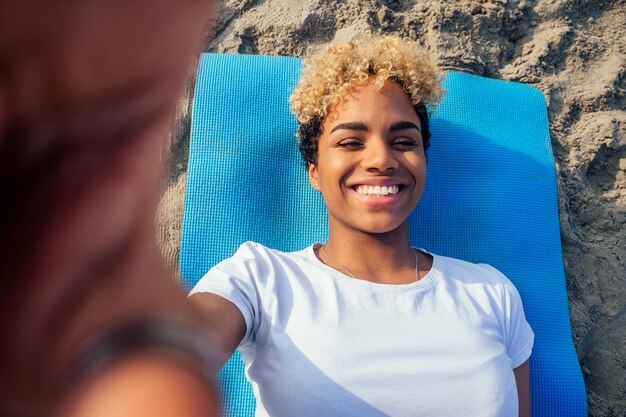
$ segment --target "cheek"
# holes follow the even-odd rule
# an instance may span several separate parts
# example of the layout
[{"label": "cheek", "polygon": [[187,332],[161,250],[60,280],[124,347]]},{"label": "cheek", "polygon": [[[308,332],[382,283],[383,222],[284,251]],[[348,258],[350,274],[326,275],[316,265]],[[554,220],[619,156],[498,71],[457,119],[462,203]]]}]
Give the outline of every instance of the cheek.
[{"label": "cheek", "polygon": [[346,158],[337,157],[331,154],[326,154],[323,159],[320,155],[318,162],[318,177],[320,182],[329,183],[339,183],[351,172],[350,165],[346,159]]},{"label": "cheek", "polygon": [[422,155],[412,155],[406,158],[406,167],[410,170],[417,180],[424,180],[426,175],[426,171],[427,167],[425,157]]},{"label": "cheek", "polygon": [[420,165],[418,169],[418,175],[421,179],[423,183],[426,179],[427,171],[427,167],[425,163],[424,163]]}]

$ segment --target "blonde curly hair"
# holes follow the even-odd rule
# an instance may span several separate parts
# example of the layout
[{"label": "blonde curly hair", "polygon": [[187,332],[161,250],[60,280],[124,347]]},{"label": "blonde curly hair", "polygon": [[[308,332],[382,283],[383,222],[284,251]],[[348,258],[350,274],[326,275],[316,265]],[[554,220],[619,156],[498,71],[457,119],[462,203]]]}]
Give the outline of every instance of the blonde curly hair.
[{"label": "blonde curly hair", "polygon": [[365,36],[355,41],[326,45],[305,59],[300,81],[290,97],[291,110],[296,116],[299,124],[298,135],[301,153],[307,164],[317,164],[317,140],[321,132],[321,124],[327,115],[357,83],[368,81],[376,88],[381,88],[386,80],[390,79],[398,83],[408,95],[422,124],[422,137],[426,149],[430,135],[426,105],[433,109],[442,98],[443,92],[441,85],[443,74],[433,62],[432,58],[417,43],[394,36]]}]

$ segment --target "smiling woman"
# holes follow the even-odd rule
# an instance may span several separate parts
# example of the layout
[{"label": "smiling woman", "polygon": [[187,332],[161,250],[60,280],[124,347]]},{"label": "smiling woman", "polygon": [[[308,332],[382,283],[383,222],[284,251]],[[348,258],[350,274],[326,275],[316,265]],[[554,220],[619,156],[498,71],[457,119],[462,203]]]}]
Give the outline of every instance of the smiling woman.
[{"label": "smiling woman", "polygon": [[[332,250],[335,234],[346,236],[356,233],[395,233],[408,228],[399,228],[407,219],[423,193],[426,174],[426,163],[419,119],[407,95],[399,85],[392,81],[386,81],[379,90],[366,81],[356,85],[348,97],[338,104],[339,109],[333,109],[334,117],[327,117],[322,124],[322,132],[318,140],[318,161],[314,164],[309,164],[309,177],[313,186],[321,192],[327,207],[331,235],[326,250]],[[372,280],[383,281],[392,277],[395,283],[401,275],[363,271],[362,276],[373,276]],[[394,193],[389,192],[390,186]]]},{"label": "smiling woman", "polygon": [[519,294],[508,279],[492,267],[440,256],[410,246],[407,220],[423,194],[426,178],[426,150],[429,138],[427,106],[434,106],[441,98],[440,73],[418,46],[398,38],[382,37],[341,45],[330,45],[306,60],[301,81],[290,101],[299,122],[299,139],[311,186],[322,194],[328,212],[329,236],[326,244],[315,243],[297,252],[285,253],[250,242],[244,243],[234,256],[213,267],[198,283],[190,296],[203,310],[209,324],[222,342],[224,362],[238,347],[255,390],[258,416],[471,416],[490,417],[529,416],[528,361],[535,337],[525,318]]}]

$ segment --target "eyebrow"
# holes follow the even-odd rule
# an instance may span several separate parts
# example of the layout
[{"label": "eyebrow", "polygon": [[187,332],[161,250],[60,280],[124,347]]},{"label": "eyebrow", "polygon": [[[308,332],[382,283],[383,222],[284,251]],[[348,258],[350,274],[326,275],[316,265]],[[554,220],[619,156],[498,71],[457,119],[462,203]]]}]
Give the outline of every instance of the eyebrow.
[{"label": "eyebrow", "polygon": [[[359,122],[348,122],[339,124],[331,129],[330,134],[338,130],[349,130],[362,131],[366,132],[370,130],[365,123]],[[421,129],[414,123],[409,121],[400,121],[391,125],[389,129],[390,132],[393,132],[410,129],[414,129],[421,133]]]},{"label": "eyebrow", "polygon": [[346,123],[342,123],[335,126],[330,132],[331,133],[336,132],[334,131],[345,129],[343,130],[348,130],[365,131],[365,132],[369,131],[369,128],[364,123],[360,122],[348,122]]},{"label": "eyebrow", "polygon": [[418,131],[419,132],[421,132],[421,129],[415,123],[407,121],[401,121],[393,124],[391,126],[389,130],[391,132],[402,131],[400,130],[414,129]]}]

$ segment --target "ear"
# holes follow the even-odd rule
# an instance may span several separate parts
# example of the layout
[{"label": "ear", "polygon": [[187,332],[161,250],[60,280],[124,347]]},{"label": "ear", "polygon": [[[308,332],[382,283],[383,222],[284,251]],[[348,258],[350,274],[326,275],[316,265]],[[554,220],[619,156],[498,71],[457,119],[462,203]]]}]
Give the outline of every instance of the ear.
[{"label": "ear", "polygon": [[319,191],[318,177],[317,166],[313,164],[309,163],[308,162],[308,167],[309,181],[314,190]]}]

